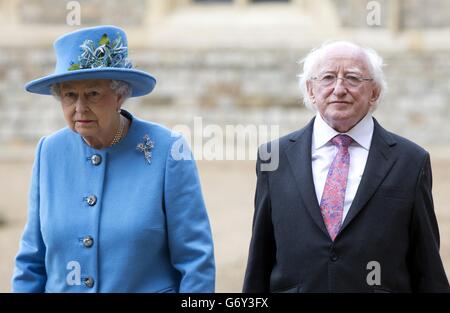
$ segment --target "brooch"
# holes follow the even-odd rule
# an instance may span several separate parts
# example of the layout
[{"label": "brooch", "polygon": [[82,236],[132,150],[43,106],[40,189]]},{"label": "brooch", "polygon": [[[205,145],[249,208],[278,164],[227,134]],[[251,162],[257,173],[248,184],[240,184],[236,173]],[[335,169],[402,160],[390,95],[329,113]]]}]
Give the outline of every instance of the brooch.
[{"label": "brooch", "polygon": [[143,138],[144,139],[144,143],[139,143],[137,146],[137,150],[144,153],[144,157],[148,164],[151,164],[151,160],[152,156],[151,151],[153,149],[154,145],[154,143],[146,133]]}]

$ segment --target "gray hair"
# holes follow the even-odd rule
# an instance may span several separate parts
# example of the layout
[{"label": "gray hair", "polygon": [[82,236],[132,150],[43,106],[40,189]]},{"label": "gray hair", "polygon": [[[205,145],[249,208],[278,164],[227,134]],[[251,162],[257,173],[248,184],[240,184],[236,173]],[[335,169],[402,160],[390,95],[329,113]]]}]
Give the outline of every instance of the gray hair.
[{"label": "gray hair", "polygon": [[303,71],[299,76],[298,74],[300,91],[303,97],[303,101],[306,107],[314,111],[317,111],[309,96],[307,89],[307,81],[311,80],[314,72],[319,61],[328,47],[332,45],[340,44],[349,45],[362,50],[368,61],[369,70],[374,82],[380,90],[380,94],[371,111],[375,110],[378,104],[383,98],[387,91],[387,82],[386,82],[383,70],[384,65],[383,60],[376,51],[370,48],[362,47],[350,41],[332,41],[323,43],[319,48],[314,49],[303,59],[298,63],[303,65]]},{"label": "gray hair", "polygon": [[[132,95],[132,88],[129,83],[119,80],[111,80],[110,87],[116,94],[122,96],[124,99],[124,101]],[[61,97],[60,87],[59,83],[55,83],[50,86],[51,94],[60,101]]]}]

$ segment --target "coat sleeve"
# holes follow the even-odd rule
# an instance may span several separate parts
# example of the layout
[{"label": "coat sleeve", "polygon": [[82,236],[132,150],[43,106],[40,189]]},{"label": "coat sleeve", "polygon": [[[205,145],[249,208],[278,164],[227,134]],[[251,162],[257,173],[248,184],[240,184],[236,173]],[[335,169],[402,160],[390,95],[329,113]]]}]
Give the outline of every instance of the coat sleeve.
[{"label": "coat sleeve", "polygon": [[418,292],[450,292],[449,285],[439,252],[439,248],[440,242],[438,225],[434,210],[432,194],[432,175],[429,155],[427,154],[420,173],[417,185],[412,219],[411,232],[411,263],[411,274],[413,287],[413,291]]},{"label": "coat sleeve", "polygon": [[274,233],[271,217],[271,206],[269,184],[267,171],[261,171],[261,161],[258,153],[258,158],[256,166],[257,180],[255,196],[255,208],[252,229],[252,239],[251,237],[247,266],[244,281],[243,292],[247,293],[270,292],[270,278],[273,266],[275,262],[276,248]]},{"label": "coat sleeve", "polygon": [[172,264],[180,273],[180,279],[179,292],[215,292],[215,273],[214,250],[210,225],[202,194],[197,168],[194,159],[187,143],[182,137],[177,137],[168,153],[165,177],[164,196],[169,246]]},{"label": "coat sleeve", "polygon": [[39,192],[40,155],[42,144],[45,138],[42,138],[38,144],[35,156],[29,193],[28,210],[28,218],[19,246],[19,251],[15,260],[15,266],[12,281],[12,292],[44,292],[47,278],[45,266],[45,258],[46,248],[42,238],[40,225],[39,202],[40,197]]}]

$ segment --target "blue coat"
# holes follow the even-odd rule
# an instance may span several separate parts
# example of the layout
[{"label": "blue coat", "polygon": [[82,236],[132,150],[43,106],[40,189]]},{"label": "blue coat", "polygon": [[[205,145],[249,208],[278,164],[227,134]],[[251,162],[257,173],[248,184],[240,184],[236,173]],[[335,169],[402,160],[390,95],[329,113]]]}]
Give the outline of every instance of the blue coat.
[{"label": "blue coat", "polygon": [[[21,240],[12,281],[12,290],[18,292],[214,292],[215,270],[211,230],[201,191],[195,160],[180,160],[175,151],[180,151],[185,156],[192,156],[184,139],[161,126],[132,117],[127,111],[123,113],[133,120],[126,137],[117,145],[99,150],[89,147],[78,134],[66,128],[40,140],[37,148],[29,196],[28,220]],[[154,143],[150,164],[144,157],[144,153],[136,148],[146,133]]]}]

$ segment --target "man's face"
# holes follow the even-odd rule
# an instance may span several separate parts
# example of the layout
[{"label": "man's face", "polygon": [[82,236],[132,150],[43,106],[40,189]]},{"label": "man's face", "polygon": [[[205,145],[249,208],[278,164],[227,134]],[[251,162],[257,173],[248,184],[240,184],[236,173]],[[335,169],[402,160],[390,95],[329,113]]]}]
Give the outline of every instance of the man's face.
[{"label": "man's face", "polygon": [[[341,44],[337,44],[327,48],[316,66],[315,75],[316,79],[310,80],[307,83],[308,92],[311,99],[324,120],[333,128],[340,132],[345,132],[349,130],[359,122],[368,112],[375,103],[378,98],[380,91],[373,81],[359,81],[354,78],[372,78],[370,72],[367,58],[361,49],[352,46]],[[336,82],[329,84],[326,83],[329,77],[338,76]],[[345,77],[349,78],[348,80],[340,79]]]}]

